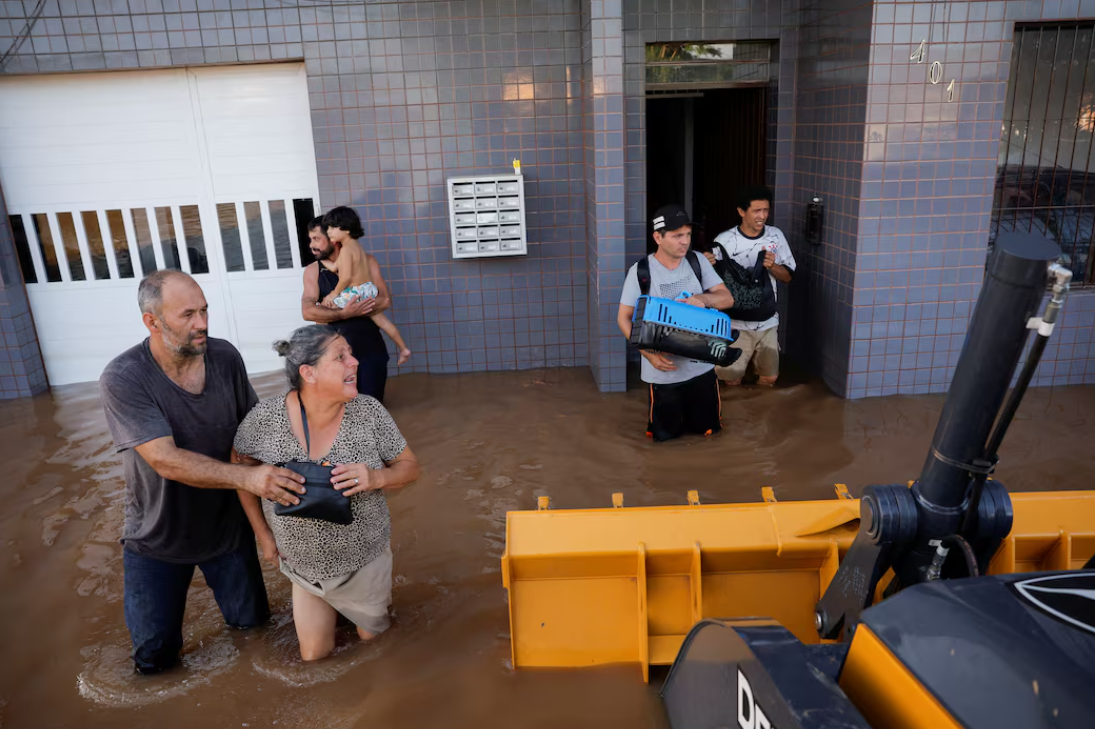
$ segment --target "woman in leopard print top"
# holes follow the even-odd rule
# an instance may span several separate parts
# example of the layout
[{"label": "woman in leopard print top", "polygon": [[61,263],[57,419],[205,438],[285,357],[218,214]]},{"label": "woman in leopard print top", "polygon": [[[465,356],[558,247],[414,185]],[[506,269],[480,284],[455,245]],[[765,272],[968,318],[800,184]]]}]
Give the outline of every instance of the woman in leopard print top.
[{"label": "woman in leopard print top", "polygon": [[[266,559],[279,563],[282,571],[293,583],[293,611],[303,659],[311,660],[325,656],[333,649],[336,610],[355,622],[362,638],[368,640],[388,627],[391,584],[390,516],[382,490],[400,488],[418,478],[418,464],[387,410],[372,397],[358,394],[356,383],[357,364],[345,339],[327,325],[310,325],[296,330],[288,342],[278,342],[275,347],[285,358],[290,391],[259,402],[239,426],[234,444],[237,460],[281,465],[292,460],[335,464],[332,481],[351,501],[353,520],[349,525],[275,514],[274,503],[243,492],[238,492]],[[307,415],[311,451],[306,453],[301,405]]]}]

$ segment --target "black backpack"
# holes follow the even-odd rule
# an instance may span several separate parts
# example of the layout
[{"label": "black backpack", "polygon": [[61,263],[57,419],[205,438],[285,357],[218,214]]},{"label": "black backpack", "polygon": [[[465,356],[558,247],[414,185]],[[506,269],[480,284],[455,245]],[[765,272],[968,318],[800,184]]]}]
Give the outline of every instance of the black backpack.
[{"label": "black backpack", "polygon": [[[637,276],[640,289],[641,295],[649,295],[649,291],[651,284],[651,279],[649,261],[649,255],[644,255],[637,263]],[[698,255],[694,250],[689,250],[685,256],[691,266],[697,281],[700,282],[701,290],[696,292],[691,292],[693,295],[703,293],[702,288],[703,277],[700,263]]]},{"label": "black backpack", "polygon": [[745,268],[732,259],[724,247],[724,255],[718,266],[717,271],[734,297],[734,306],[725,312],[733,319],[745,321],[765,321],[776,313],[776,300],[767,269],[764,268],[765,250],[759,250],[753,267]]}]

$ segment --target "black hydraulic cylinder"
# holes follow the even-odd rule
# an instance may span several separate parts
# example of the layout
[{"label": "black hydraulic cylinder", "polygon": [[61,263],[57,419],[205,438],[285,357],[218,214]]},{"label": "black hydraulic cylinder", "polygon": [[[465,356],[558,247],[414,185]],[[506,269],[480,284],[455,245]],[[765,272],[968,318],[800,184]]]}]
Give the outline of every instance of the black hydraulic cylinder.
[{"label": "black hydraulic cylinder", "polygon": [[1028,336],[1027,321],[1036,315],[1046,291],[1048,265],[1059,257],[1060,249],[1054,242],[1031,234],[1003,233],[997,240],[956,369],[918,485],[919,496],[925,501],[945,508],[963,504],[969,482],[969,472],[947,462],[971,463],[982,455],[991,429],[1005,397]]},{"label": "black hydraulic cylinder", "polygon": [[898,571],[904,585],[922,581],[908,571],[921,572],[930,561],[932,550],[926,543],[958,532],[963,518],[971,479],[970,465],[983,456],[990,432],[1005,397],[1028,336],[1027,321],[1036,315],[1046,291],[1048,265],[1059,257],[1061,249],[1052,241],[1031,234],[1003,233],[999,237],[991,255],[980,294],[956,369],[921,476],[913,489],[920,514],[917,536],[912,552]]}]

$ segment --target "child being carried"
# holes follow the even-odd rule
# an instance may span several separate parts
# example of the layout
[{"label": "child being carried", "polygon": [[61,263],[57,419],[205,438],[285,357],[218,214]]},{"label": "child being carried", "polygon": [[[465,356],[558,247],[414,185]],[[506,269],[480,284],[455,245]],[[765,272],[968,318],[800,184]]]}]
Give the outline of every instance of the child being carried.
[{"label": "child being carried", "polygon": [[[329,308],[344,308],[357,297],[364,299],[375,298],[378,294],[378,289],[370,280],[368,257],[356,239],[349,235],[350,231],[345,231],[333,226],[328,226],[328,236],[330,240],[339,242],[342,246],[337,261],[323,260],[321,264],[338,275],[338,285],[319,303]],[[412,353],[407,346],[393,322],[381,312],[367,315],[396,345],[398,349],[397,365],[403,365],[408,361]]]}]

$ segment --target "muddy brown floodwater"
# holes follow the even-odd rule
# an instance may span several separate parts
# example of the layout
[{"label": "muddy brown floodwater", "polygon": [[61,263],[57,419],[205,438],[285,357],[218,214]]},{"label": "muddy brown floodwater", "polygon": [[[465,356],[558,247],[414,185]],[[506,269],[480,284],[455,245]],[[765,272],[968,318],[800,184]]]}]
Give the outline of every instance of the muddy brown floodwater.
[{"label": "muddy brown floodwater", "polygon": [[[576,671],[511,670],[506,601],[499,574],[506,511],[533,508],[538,495],[550,495],[556,507],[609,507],[612,491],[623,491],[628,506],[684,503],[686,490],[696,487],[705,503],[759,500],[761,486],[772,485],[779,499],[831,498],[833,482],[845,482],[857,496],[865,485],[912,480],[921,467],[942,402],[941,396],[879,398],[855,402],[840,400],[814,382],[766,391],[746,388],[724,396],[724,432],[713,438],[653,444],[644,437],[645,393],[599,395],[587,370],[542,370],[516,373],[399,377],[389,383],[389,408],[424,466],[420,482],[389,497],[392,512],[397,628],[369,647],[343,635],[335,656],[315,665],[301,665],[290,615],[288,581],[267,566],[266,577],[275,616],[268,627],[244,634],[225,629],[208,588],[197,577],[186,614],[184,666],[167,677],[134,677],[123,619],[120,533],[124,492],[119,459],[111,445],[94,384],[64,387],[37,398],[0,404],[0,586],[0,728],[66,727],[384,727],[665,727],[655,675],[644,686],[636,666]],[[1005,443],[998,478],[1013,490],[1089,488],[1095,465],[1095,387],[1031,390]],[[282,389],[282,378],[269,374],[254,381],[262,397]]]}]

